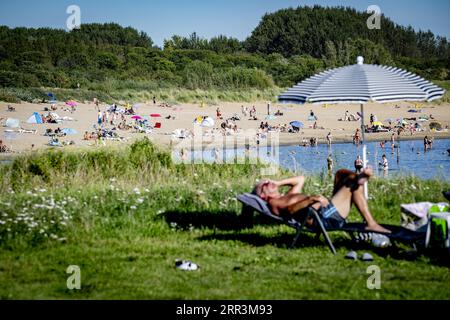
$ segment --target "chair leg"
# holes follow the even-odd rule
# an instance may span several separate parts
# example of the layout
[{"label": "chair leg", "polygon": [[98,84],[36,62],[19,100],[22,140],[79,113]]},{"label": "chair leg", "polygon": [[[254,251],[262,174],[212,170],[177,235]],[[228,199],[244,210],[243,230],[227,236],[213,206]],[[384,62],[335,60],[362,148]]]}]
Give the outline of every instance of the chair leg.
[{"label": "chair leg", "polygon": [[318,223],[322,233],[323,233],[328,246],[334,255],[336,255],[336,251],[334,246],[324,226],[320,217],[316,211],[314,209],[313,212],[314,216]]},{"label": "chair leg", "polygon": [[300,236],[302,232],[306,222],[309,216],[309,214],[307,214],[301,223],[299,228],[297,228],[297,231],[293,241],[290,247],[290,249],[294,248],[299,239]]},{"label": "chair leg", "polygon": [[298,241],[299,238],[302,232],[303,226],[302,226],[298,228],[295,236],[292,243],[291,244],[289,248],[292,249],[293,249]]},{"label": "chair leg", "polygon": [[322,231],[320,231],[316,233],[315,237],[315,241],[319,241],[320,240],[321,232]]}]

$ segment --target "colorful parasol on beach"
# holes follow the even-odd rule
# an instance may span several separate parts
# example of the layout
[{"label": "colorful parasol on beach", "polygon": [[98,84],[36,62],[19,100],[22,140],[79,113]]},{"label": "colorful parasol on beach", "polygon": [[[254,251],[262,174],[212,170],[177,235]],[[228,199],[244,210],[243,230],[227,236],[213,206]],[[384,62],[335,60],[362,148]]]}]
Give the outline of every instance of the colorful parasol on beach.
[{"label": "colorful parasol on beach", "polygon": [[141,116],[135,115],[136,116],[132,116],[131,119],[138,120],[142,120],[143,118]]}]

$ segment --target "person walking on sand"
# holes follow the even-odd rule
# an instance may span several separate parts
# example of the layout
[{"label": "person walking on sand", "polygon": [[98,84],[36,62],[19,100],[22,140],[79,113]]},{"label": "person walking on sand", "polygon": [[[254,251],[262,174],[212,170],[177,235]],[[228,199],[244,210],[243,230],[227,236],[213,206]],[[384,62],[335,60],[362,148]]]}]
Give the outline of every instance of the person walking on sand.
[{"label": "person walking on sand", "polygon": [[330,131],[326,137],[327,142],[328,146],[331,146],[332,142],[332,136]]},{"label": "person walking on sand", "polygon": [[395,133],[396,132],[392,133],[391,138],[391,145],[393,149],[395,146]]}]

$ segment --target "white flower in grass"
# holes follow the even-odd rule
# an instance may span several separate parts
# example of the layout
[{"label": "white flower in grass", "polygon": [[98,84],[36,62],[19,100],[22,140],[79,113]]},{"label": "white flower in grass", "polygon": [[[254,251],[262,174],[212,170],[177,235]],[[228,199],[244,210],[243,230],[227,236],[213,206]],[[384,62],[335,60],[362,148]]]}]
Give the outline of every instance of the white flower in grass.
[{"label": "white flower in grass", "polygon": [[133,206],[130,207],[131,210],[136,210],[137,208],[137,207],[133,205]]},{"label": "white flower in grass", "polygon": [[147,193],[151,192],[150,191],[150,190],[146,188],[144,191]]},{"label": "white flower in grass", "polygon": [[417,187],[415,185],[411,185],[411,187],[413,190],[417,190]]},{"label": "white flower in grass", "polygon": [[42,193],[45,193],[47,190],[43,188],[44,189],[39,189],[38,191]]},{"label": "white flower in grass", "polygon": [[34,194],[30,191],[27,191],[26,193],[27,195],[31,195]]},{"label": "white flower in grass", "polygon": [[203,190],[199,190],[198,189],[197,194],[201,195],[205,193]]},{"label": "white flower in grass", "polygon": [[139,198],[136,200],[138,204],[142,204],[144,201],[144,199],[143,198]]},{"label": "white flower in grass", "polygon": [[117,181],[116,178],[112,178],[111,177],[110,182],[116,182]]},{"label": "white flower in grass", "polygon": [[41,234],[42,234],[46,231],[44,229],[40,229],[39,232]]},{"label": "white flower in grass", "polygon": [[158,210],[157,212],[157,216],[158,215],[162,214],[166,211],[162,210]]},{"label": "white flower in grass", "polygon": [[136,188],[133,190],[135,194],[140,195],[140,191],[139,188]]}]

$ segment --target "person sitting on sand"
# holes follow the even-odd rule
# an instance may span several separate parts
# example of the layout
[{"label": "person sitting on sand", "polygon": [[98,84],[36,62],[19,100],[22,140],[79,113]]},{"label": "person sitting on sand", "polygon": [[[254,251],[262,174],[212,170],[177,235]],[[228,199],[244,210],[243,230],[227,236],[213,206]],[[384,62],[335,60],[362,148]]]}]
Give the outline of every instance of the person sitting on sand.
[{"label": "person sitting on sand", "polygon": [[91,137],[88,131],[85,131],[84,135],[83,140],[87,141],[91,139]]},{"label": "person sitting on sand", "polygon": [[216,111],[216,115],[217,119],[223,119],[222,114],[219,107],[218,109],[217,107]]},{"label": "person sitting on sand", "polygon": [[[311,207],[320,213],[325,228],[340,228],[344,226],[349,215],[352,204],[354,204],[366,223],[366,230],[379,232],[390,233],[390,231],[384,228],[377,223],[370,212],[368,204],[364,194],[363,186],[373,175],[373,170],[370,168],[365,168],[360,175],[343,168],[336,173],[333,194],[331,200],[321,195],[306,195],[302,193],[305,178],[301,176],[278,181],[267,180],[259,183],[254,188],[253,193],[266,201],[274,214],[281,216],[292,216],[300,221]],[[290,190],[285,194],[281,194],[279,188],[284,186],[290,186]],[[306,222],[309,227],[313,227],[318,223],[314,219],[310,219]]]},{"label": "person sitting on sand", "polygon": [[15,108],[10,105],[7,106],[7,111],[10,112],[14,112],[17,110]]},{"label": "person sitting on sand", "polygon": [[350,121],[350,115],[348,109],[345,113],[344,120],[345,121]]},{"label": "person sitting on sand", "polygon": [[275,114],[275,116],[283,116],[283,114],[279,109]]},{"label": "person sitting on sand", "polygon": [[0,153],[8,153],[12,152],[10,148],[6,145],[2,143],[4,142],[1,140],[0,141]]}]

